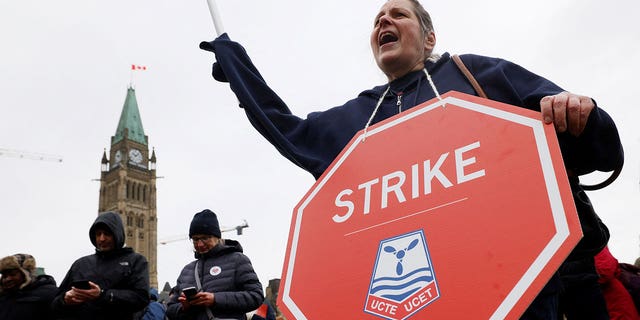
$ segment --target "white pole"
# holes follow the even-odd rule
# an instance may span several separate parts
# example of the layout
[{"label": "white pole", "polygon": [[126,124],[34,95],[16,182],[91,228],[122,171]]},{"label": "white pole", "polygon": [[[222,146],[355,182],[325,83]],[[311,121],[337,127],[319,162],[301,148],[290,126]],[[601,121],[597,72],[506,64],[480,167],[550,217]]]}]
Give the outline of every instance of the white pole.
[{"label": "white pole", "polygon": [[224,33],[224,29],[222,23],[222,21],[220,17],[218,8],[217,8],[215,0],[207,0],[207,1],[209,8],[210,13],[218,36]]}]

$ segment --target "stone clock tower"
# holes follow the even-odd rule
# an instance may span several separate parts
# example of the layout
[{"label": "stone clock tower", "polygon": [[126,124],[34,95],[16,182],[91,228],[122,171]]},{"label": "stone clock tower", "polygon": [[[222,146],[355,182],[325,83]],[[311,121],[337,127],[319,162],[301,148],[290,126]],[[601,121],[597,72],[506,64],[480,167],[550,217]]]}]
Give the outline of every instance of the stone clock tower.
[{"label": "stone clock tower", "polygon": [[115,134],[111,139],[110,150],[103,153],[101,171],[99,202],[99,212],[110,211],[119,212],[125,227],[126,244],[147,258],[149,267],[150,286],[158,289],[157,272],[157,220],[156,197],[156,160],[155,151],[149,152],[148,139],[144,132],[134,89],[129,87]]}]

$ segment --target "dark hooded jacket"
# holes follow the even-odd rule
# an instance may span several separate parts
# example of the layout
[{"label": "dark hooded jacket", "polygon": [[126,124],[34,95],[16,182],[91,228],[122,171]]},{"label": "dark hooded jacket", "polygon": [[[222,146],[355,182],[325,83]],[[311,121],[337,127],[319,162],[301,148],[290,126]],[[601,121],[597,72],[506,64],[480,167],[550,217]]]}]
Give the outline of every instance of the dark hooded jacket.
[{"label": "dark hooded jacket", "polygon": [[13,291],[6,291],[0,292],[0,320],[33,319],[53,319],[51,312],[50,305],[57,292],[57,288],[55,280],[50,275],[40,275],[29,284],[23,288]]},{"label": "dark hooded jacket", "polygon": [[[305,120],[292,114],[289,108],[267,84],[251,61],[243,47],[230,39],[225,33],[213,41],[200,43],[200,48],[214,52],[217,60],[213,69],[213,75],[217,80],[228,82],[252,124],[280,153],[318,179],[356,133],[364,128],[378,101],[388,86],[390,87],[371,124],[374,124],[397,114],[400,105],[401,110],[407,110],[435,97],[423,70],[412,72],[387,84],[363,91],[355,98],[342,105],[324,111],[309,113]],[[550,81],[506,60],[470,54],[460,56],[490,99],[540,112],[540,101],[543,97],[560,93],[565,90]],[[557,134],[566,168],[580,175],[596,171],[611,171],[622,164],[623,152],[615,124],[605,111],[597,107],[590,113],[585,131],[577,138],[567,132]],[[437,62],[427,61],[425,66],[438,90],[442,94],[453,90],[472,95],[476,94],[472,86],[455,64],[449,54],[445,53]]]},{"label": "dark hooded jacket", "polygon": [[[190,263],[184,267],[177,280],[177,288],[181,290],[188,287],[196,287],[195,272],[196,263],[198,263],[198,275],[200,279],[203,291],[214,293],[215,303],[210,309],[215,317],[226,319],[246,319],[246,313],[257,309],[262,303],[264,299],[262,287],[249,259],[243,252],[242,248],[239,242],[233,240],[225,239],[224,244],[219,244],[205,254],[194,254],[197,260]],[[182,312],[181,303],[177,300],[178,294],[168,302],[167,315],[170,319],[191,320],[204,320],[208,319],[205,308],[192,307],[186,312]]]},{"label": "dark hooded jacket", "polygon": [[[90,319],[95,320],[106,319],[131,319],[134,313],[146,307],[149,302],[149,277],[147,259],[143,256],[134,252],[132,248],[124,246],[125,236],[123,224],[119,214],[112,212],[105,212],[98,216],[89,231],[90,240],[94,246],[96,245],[95,230],[98,225],[106,226],[114,234],[115,249],[104,252],[96,250],[95,254],[82,257],[74,262],[60,285],[59,292],[52,304],[53,309],[58,319]],[[65,305],[64,300],[64,294],[71,289],[71,283],[77,280],[88,280],[97,284],[102,290],[101,296],[96,300],[78,305]]]}]

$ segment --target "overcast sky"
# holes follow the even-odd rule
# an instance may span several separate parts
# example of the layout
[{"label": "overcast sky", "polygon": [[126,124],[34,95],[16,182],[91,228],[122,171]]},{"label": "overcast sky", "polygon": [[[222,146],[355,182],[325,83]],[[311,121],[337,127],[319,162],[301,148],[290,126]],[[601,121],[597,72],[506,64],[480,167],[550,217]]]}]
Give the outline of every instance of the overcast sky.
[{"label": "overcast sky", "polygon": [[[0,157],[0,211],[2,223],[0,256],[27,251],[60,282],[74,259],[93,252],[87,230],[97,214],[99,181],[101,156],[116,128],[130,79],[130,64],[146,65],[149,70],[135,74],[134,82],[144,129],[157,153],[157,181],[158,235],[160,240],[186,234],[193,214],[207,207],[216,212],[223,226],[232,227],[246,219],[250,226],[242,236],[224,234],[241,242],[264,286],[270,278],[280,278],[292,210],[314,182],[312,176],[287,161],[250,126],[227,84],[218,83],[209,76],[213,55],[198,49],[199,41],[214,39],[215,33],[206,1],[148,0],[64,0],[60,1],[0,0],[0,147],[62,156],[63,163]],[[621,261],[632,263],[639,256],[640,128],[636,94],[640,62],[640,30],[635,22],[640,2],[632,0],[610,2],[567,0],[515,1],[493,0],[423,2],[434,18],[438,52],[473,53],[507,58],[571,91],[591,96],[616,120],[626,152],[626,165],[620,178],[607,189],[590,193],[594,205],[611,231],[610,251]],[[368,40],[374,17],[384,1],[281,1],[217,0],[224,26],[231,38],[243,44],[266,80],[298,116],[338,105],[386,79],[372,60]],[[190,242],[185,240],[158,247],[159,283],[174,283],[181,268],[193,258]]]}]

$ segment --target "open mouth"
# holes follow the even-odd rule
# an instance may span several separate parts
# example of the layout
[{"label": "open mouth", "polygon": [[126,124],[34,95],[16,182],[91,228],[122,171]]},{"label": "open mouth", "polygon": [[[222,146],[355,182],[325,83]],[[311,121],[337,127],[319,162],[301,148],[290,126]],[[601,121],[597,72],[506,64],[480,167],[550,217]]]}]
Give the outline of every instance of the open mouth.
[{"label": "open mouth", "polygon": [[382,46],[389,43],[396,42],[398,39],[398,37],[394,34],[390,32],[384,32],[386,33],[382,33],[379,37],[379,45]]}]

